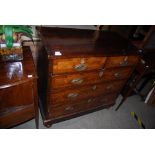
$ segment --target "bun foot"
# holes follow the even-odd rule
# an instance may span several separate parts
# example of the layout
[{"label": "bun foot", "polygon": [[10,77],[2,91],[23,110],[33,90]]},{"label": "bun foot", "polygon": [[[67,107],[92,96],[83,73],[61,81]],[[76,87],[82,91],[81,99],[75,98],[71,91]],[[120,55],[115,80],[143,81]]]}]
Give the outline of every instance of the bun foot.
[{"label": "bun foot", "polygon": [[45,127],[50,128],[52,125],[52,123],[45,121],[44,120],[44,125]]}]

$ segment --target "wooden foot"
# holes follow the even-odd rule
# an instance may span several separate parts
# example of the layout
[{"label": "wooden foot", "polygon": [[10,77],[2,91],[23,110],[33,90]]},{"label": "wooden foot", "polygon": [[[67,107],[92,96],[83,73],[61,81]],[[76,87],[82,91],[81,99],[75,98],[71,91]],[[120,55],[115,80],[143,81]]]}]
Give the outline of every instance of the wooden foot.
[{"label": "wooden foot", "polygon": [[50,128],[52,125],[52,123],[45,121],[44,120],[44,125],[45,127]]},{"label": "wooden foot", "polygon": [[49,124],[45,125],[47,128],[49,128],[53,125],[52,124]]},{"label": "wooden foot", "polygon": [[35,121],[36,129],[39,129],[39,117],[35,118]]}]

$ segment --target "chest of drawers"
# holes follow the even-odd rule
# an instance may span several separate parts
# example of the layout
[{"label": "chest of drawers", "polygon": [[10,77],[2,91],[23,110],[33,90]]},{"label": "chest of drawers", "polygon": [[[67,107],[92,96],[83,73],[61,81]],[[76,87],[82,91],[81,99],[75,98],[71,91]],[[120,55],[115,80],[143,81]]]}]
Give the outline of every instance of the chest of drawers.
[{"label": "chest of drawers", "polygon": [[34,65],[32,56],[31,51],[29,47],[24,47],[23,50],[23,59],[22,61],[12,62],[1,62],[0,65],[0,128],[8,128],[12,127],[29,120],[35,118],[36,126],[38,129],[38,105],[37,84],[37,78]]},{"label": "chest of drawers", "polygon": [[38,83],[39,87],[40,105],[42,114],[44,122],[44,125],[49,126],[58,121],[67,119],[96,110],[111,106],[115,104],[115,101],[119,94],[127,79],[128,79],[139,60],[136,50],[129,41],[114,33],[110,32],[100,32],[98,40],[94,38],[96,32],[92,30],[79,30],[73,29],[51,28],[46,28],[42,27],[40,30],[40,33],[43,45],[42,49],[39,51],[38,62],[38,74],[39,78]]}]

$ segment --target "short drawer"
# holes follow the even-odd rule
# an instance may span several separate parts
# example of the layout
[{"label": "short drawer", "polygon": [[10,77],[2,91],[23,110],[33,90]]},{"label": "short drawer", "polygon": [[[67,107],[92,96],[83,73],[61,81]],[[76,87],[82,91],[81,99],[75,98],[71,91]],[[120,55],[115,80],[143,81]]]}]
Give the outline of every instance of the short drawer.
[{"label": "short drawer", "polygon": [[124,81],[120,80],[119,81],[104,83],[98,84],[82,87],[78,89],[75,89],[61,90],[50,93],[51,104],[59,104],[63,102],[65,103],[77,101],[86,98],[91,97],[95,97],[97,96],[106,94],[114,92],[119,92],[121,89],[124,83]]},{"label": "short drawer", "polygon": [[124,67],[126,68],[118,67],[120,68],[110,69],[112,68],[108,69],[95,71],[79,73],[70,74],[62,75],[56,75],[51,77],[51,88],[54,89],[66,87],[71,86],[79,86],[84,85],[97,83],[105,81],[115,80],[126,79],[128,78],[133,69],[132,67]]},{"label": "short drawer", "polygon": [[61,59],[53,59],[52,65],[49,65],[49,72],[53,73],[54,74],[66,73],[75,72],[79,72],[88,70],[99,69],[103,67],[105,63],[106,57],[86,57],[84,58],[77,58]]},{"label": "short drawer", "polygon": [[112,68],[106,69],[102,71],[99,73],[100,78],[101,82],[102,80],[104,81],[108,81],[119,80],[128,79],[133,70],[133,67],[119,67],[115,68]]},{"label": "short drawer", "polygon": [[135,66],[136,65],[138,61],[138,57],[136,56],[118,56],[116,57],[108,57],[105,65],[105,68],[117,67],[120,66],[118,67],[131,66]]}]

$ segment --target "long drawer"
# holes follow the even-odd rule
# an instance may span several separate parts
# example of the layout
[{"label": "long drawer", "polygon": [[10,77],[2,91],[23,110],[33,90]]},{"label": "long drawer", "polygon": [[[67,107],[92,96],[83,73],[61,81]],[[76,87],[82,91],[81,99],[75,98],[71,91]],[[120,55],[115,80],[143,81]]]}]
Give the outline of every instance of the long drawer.
[{"label": "long drawer", "polygon": [[67,89],[63,91],[62,90],[56,91],[52,91],[54,92],[50,93],[50,98],[51,104],[59,104],[63,102],[65,103],[72,102],[86,98],[91,97],[95,97],[97,96],[106,94],[114,92],[119,92],[122,87],[124,83],[124,81],[120,80],[119,81],[109,82],[99,84],[91,85],[83,87],[81,87],[77,89]]},{"label": "long drawer", "polygon": [[120,68],[110,69],[100,70],[96,71],[86,72],[70,74],[60,75],[55,75],[51,77],[51,88],[53,89],[66,87],[71,86],[79,86],[84,85],[97,83],[107,81],[119,80],[128,78],[133,69],[132,67],[124,67],[126,68],[118,67]]},{"label": "long drawer", "polygon": [[53,73],[54,74],[66,73],[75,72],[79,72],[88,70],[92,70],[96,69],[103,68],[104,65],[106,60],[106,57],[86,57],[84,58],[75,58],[59,59],[53,59],[52,65],[49,65],[49,72]]},{"label": "long drawer", "polygon": [[92,109],[103,106],[110,105],[114,104],[117,96],[117,94],[108,94],[110,95],[103,96],[93,97],[95,98],[91,97],[87,99],[84,99],[80,101],[74,103],[74,104],[72,103],[68,103],[60,106],[54,107],[51,106],[50,111],[51,118],[52,117],[54,118],[58,117],[62,117],[62,116],[75,114],[75,113],[84,111]]}]

